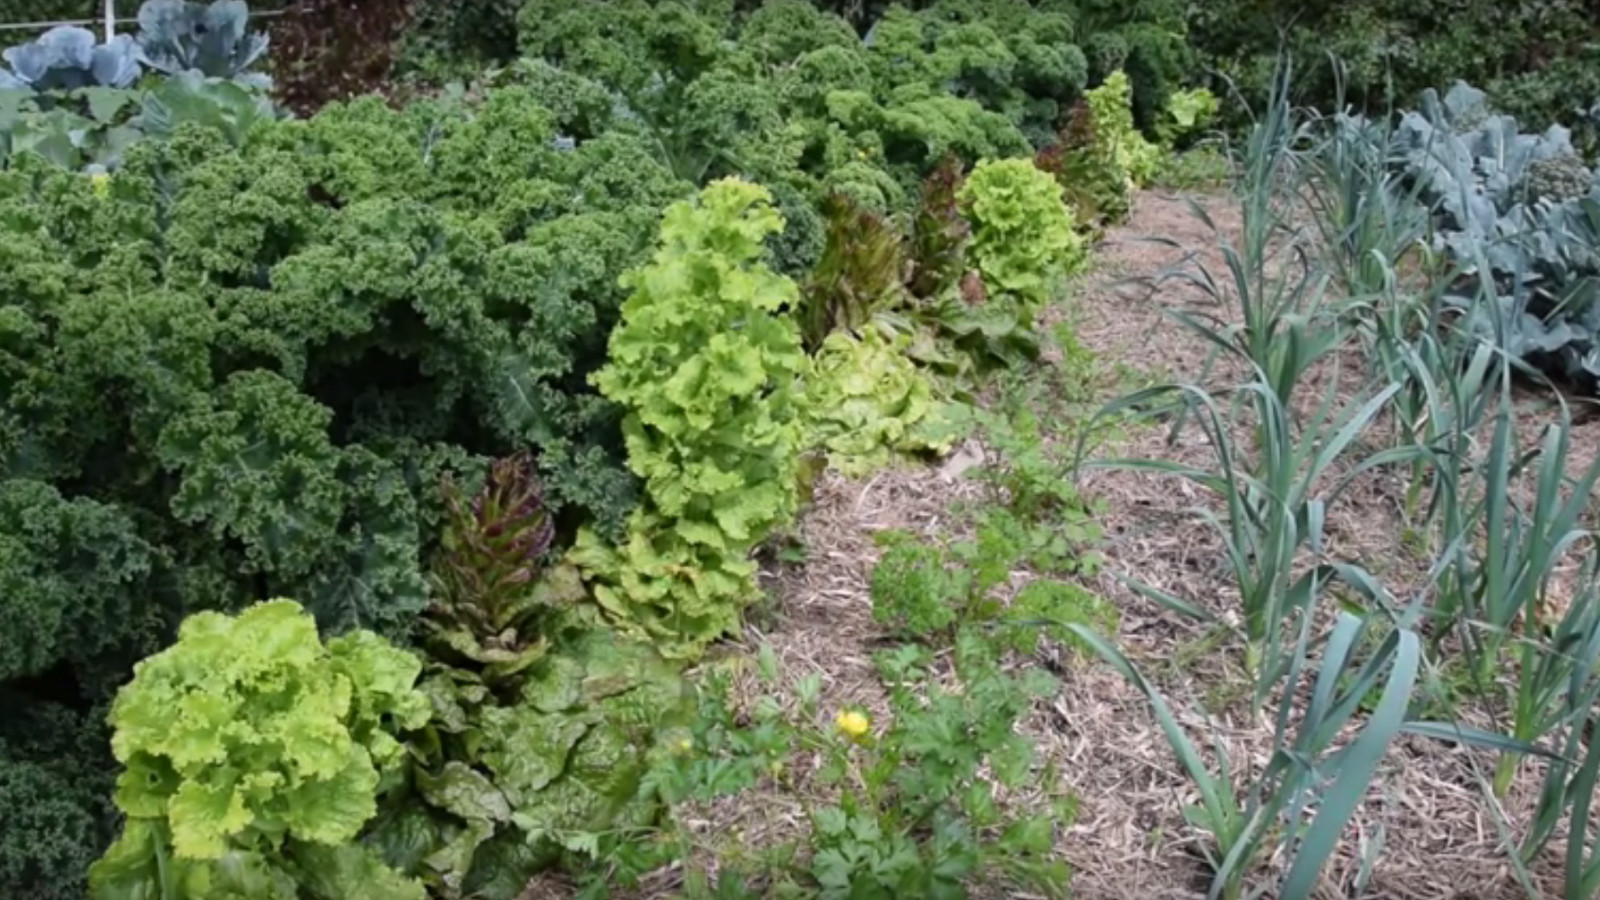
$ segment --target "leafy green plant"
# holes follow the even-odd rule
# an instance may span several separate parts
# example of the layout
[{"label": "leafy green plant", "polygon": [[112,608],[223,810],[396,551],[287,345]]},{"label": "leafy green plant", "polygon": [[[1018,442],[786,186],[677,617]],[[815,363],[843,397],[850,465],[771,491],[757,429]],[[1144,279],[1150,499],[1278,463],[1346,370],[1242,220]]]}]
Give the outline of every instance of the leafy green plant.
[{"label": "leafy green plant", "polygon": [[1157,170],[1161,153],[1159,148],[1145,139],[1134,124],[1132,108],[1132,86],[1127,74],[1119,69],[1107,76],[1100,86],[1086,92],[1085,99],[1094,124],[1094,145],[1097,152],[1104,154],[1115,170],[1123,173],[1131,186],[1141,186],[1149,182]]},{"label": "leafy green plant", "polygon": [[857,477],[889,463],[893,455],[945,451],[954,443],[956,428],[943,402],[936,399],[929,380],[902,351],[904,341],[889,342],[877,329],[867,328],[859,338],[840,332],[827,337],[815,358],[805,391],[806,444],[825,453],[830,464],[849,477]]},{"label": "leafy green plant", "polygon": [[1069,543],[1076,545],[1093,544],[1100,536],[1093,522],[1094,507],[1082,497],[1073,480],[1073,463],[1065,449],[1048,442],[1037,414],[1024,403],[1004,413],[980,411],[975,414],[990,458],[970,474],[991,488],[991,501],[1008,509],[1024,522],[1049,527]]},{"label": "leafy green plant", "polygon": [[[931,684],[921,654],[897,652],[881,664],[890,689],[893,718],[881,735],[857,734],[852,741],[836,741],[821,776],[825,782],[840,781],[847,785],[838,806],[813,808],[811,873],[823,897],[968,897],[968,882],[986,877],[1053,897],[1065,897],[1070,870],[1052,854],[1055,829],[1072,820],[1072,803],[1058,801],[1051,810],[1016,812],[1001,808],[998,790],[1020,786],[1030,773],[1032,744],[1013,730],[1032,700],[1055,690],[1054,679],[1036,668],[1008,676],[996,662],[992,646],[976,634],[964,633],[956,641],[957,689]],[[1041,780],[1047,795],[1061,790],[1047,778]],[[850,736],[854,722],[841,717],[840,728]],[[997,785],[978,776],[987,765]],[[985,832],[997,835],[992,841],[979,838]]]},{"label": "leafy green plant", "polygon": [[89,873],[93,896],[216,896],[253,879],[273,898],[309,896],[323,900],[362,897],[422,898],[421,887],[388,870],[354,840],[377,811],[377,798],[403,758],[402,733],[422,727],[429,719],[428,699],[413,686],[423,664],[371,632],[357,631],[321,644],[312,618],[290,600],[257,604],[235,617],[203,612],[186,619],[175,645],[145,660],[111,706],[112,749],[125,768],[118,780],[116,804],[128,818],[121,838]]},{"label": "leafy green plant", "polygon": [[833,194],[824,199],[825,241],[821,257],[805,286],[796,312],[806,349],[815,355],[830,335],[839,332],[859,336],[869,329],[875,315],[901,305],[905,296],[902,281],[905,265],[902,237],[887,220],[842,195]]},{"label": "leafy green plant", "polygon": [[624,424],[630,467],[644,479],[648,501],[630,520],[626,543],[607,546],[591,531],[581,532],[572,557],[594,583],[599,607],[624,630],[654,639],[675,654],[692,654],[737,623],[739,611],[755,592],[752,548],[795,513],[802,426],[798,390],[807,366],[794,320],[779,313],[798,299],[796,286],[761,263],[763,239],[783,226],[766,189],[730,178],[707,187],[695,201],[673,204],[663,217],[660,246],[652,263],[626,277],[633,293],[624,305],[622,322],[612,336],[610,362],[593,379],[604,395],[628,409]]},{"label": "leafy green plant", "polygon": [[1032,316],[1044,304],[1055,279],[1081,271],[1087,264],[1087,250],[1081,237],[1074,231],[1072,213],[1061,200],[1061,191],[1055,180],[1025,159],[986,160],[976,165],[958,194],[972,227],[971,255],[990,292],[990,303],[1001,296],[1011,298]]},{"label": "leafy green plant", "polygon": [[1070,110],[1067,122],[1051,145],[1041,149],[1035,156],[1035,165],[1052,175],[1058,182],[1080,228],[1094,229],[1126,220],[1131,208],[1132,185],[1125,171],[1099,140],[1094,116],[1088,104],[1081,101]]},{"label": "leafy green plant", "polygon": [[[759,704],[746,718],[727,707],[725,681],[714,679],[704,694],[692,741],[678,754],[666,758],[653,775],[668,797],[707,799],[734,794],[767,778],[786,779],[792,767],[819,765],[818,777],[837,793],[838,801],[807,804],[812,827],[805,851],[789,846],[756,849],[760,862],[754,866],[728,861],[713,893],[703,873],[690,869],[686,884],[706,886],[705,896],[748,897],[762,880],[771,894],[885,898],[907,896],[962,898],[976,885],[1065,897],[1068,869],[1052,852],[1054,831],[1073,818],[1076,804],[1047,767],[1042,776],[1033,769],[1032,745],[1014,729],[1033,699],[1054,690],[1054,680],[1036,668],[1013,673],[997,664],[997,647],[977,629],[962,629],[956,639],[953,678],[942,684],[929,669],[930,654],[912,645],[880,653],[877,667],[890,692],[891,717],[879,724],[857,709],[840,710],[830,729],[816,725],[821,682],[813,677],[800,679],[800,709],[788,714],[776,703]],[[1027,781],[1045,789],[1041,802],[1022,808],[1003,791]],[[693,850],[694,837],[676,829],[666,837],[682,854]],[[769,685],[778,677],[775,661],[763,671]]]},{"label": "leafy green plant", "polygon": [[435,667],[420,686],[434,705],[434,721],[411,741],[407,788],[389,799],[368,838],[392,866],[424,881],[437,896],[508,900],[519,895],[534,874],[569,860],[576,867],[603,859],[653,824],[661,803],[645,774],[671,746],[689,708],[690,696],[675,667],[646,645],[626,641],[604,631],[575,632],[520,674],[514,690],[491,692],[475,668]]},{"label": "leafy green plant", "polygon": [[1193,135],[1202,131],[1209,126],[1220,108],[1220,100],[1205,87],[1173,91],[1168,99],[1165,121],[1156,129],[1162,143],[1170,146],[1178,144]]},{"label": "leafy green plant", "polygon": [[[972,539],[945,543],[922,542],[903,532],[887,531],[876,536],[885,551],[874,568],[870,582],[875,619],[907,638],[933,642],[950,639],[961,626],[992,627],[1002,644],[1024,652],[1036,649],[1039,633],[1053,621],[1077,621],[1105,625],[1115,624],[1116,616],[1105,601],[1072,584],[1038,576],[1016,591],[1010,590],[1014,577],[1027,566],[1042,575],[1093,568],[1094,558],[1079,542],[1059,539],[1043,529],[1031,528],[1003,509],[989,509],[979,516]],[[1067,639],[1065,633],[1052,627],[1043,631],[1058,639]]]},{"label": "leafy green plant", "polygon": [[1155,183],[1164,188],[1181,191],[1204,191],[1216,189],[1228,184],[1233,174],[1232,162],[1224,150],[1213,144],[1206,143],[1194,146],[1189,149],[1164,156],[1155,176]]}]

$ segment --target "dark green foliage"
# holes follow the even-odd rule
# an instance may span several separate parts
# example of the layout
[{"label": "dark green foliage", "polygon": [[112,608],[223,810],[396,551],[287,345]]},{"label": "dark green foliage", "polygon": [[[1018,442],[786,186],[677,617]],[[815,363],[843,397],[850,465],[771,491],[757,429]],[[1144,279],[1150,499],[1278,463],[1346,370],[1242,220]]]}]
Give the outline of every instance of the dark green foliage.
[{"label": "dark green foliage", "polygon": [[0,810],[0,881],[11,894],[44,900],[81,900],[87,893],[85,872],[115,832],[116,816],[109,797],[116,770],[108,747],[108,732],[101,722],[103,708],[81,714],[51,702],[39,702],[0,688]]},{"label": "dark green foliage", "polygon": [[5,635],[0,660],[0,681],[40,674],[63,662],[95,667],[105,656],[118,654],[126,662],[153,648],[165,629],[162,607],[148,598],[157,551],[139,535],[136,523],[117,507],[82,498],[68,500],[49,484],[32,480],[0,480],[0,634]]},{"label": "dark green foliage", "polygon": [[421,0],[411,4],[411,21],[399,45],[397,71],[432,77],[452,77],[511,60],[517,52],[517,15],[522,0]]},{"label": "dark green foliage", "polygon": [[[4,716],[25,715],[46,695],[74,704],[104,701],[139,657],[161,647],[183,615],[273,596],[296,596],[331,630],[357,625],[405,636],[435,590],[424,577],[444,510],[437,488],[447,475],[471,484],[489,458],[529,449],[541,468],[552,523],[616,528],[632,508],[636,482],[624,467],[617,411],[587,386],[623,297],[619,276],[643,257],[661,206],[686,191],[637,135],[607,131],[565,146],[557,137],[561,115],[543,108],[525,86],[510,86],[472,103],[434,100],[394,111],[375,98],[331,106],[307,122],[262,121],[243,144],[192,124],[130,148],[119,171],[93,178],[28,157],[0,175],[0,687],[17,697]],[[5,867],[74,868],[59,856],[16,862],[34,851],[7,836]],[[39,853],[54,853],[44,835],[85,821],[66,812],[59,825],[7,816],[7,827],[37,829]],[[43,776],[28,770],[8,790],[33,791]],[[100,837],[82,838],[85,858],[101,852]],[[74,890],[40,882],[41,897]]]},{"label": "dark green foliage", "polygon": [[1090,83],[1098,84],[1119,68],[1126,71],[1132,83],[1133,110],[1136,124],[1146,133],[1154,135],[1165,114],[1168,96],[1191,76],[1197,60],[1187,38],[1191,4],[1176,0],[1079,0],[1078,27],[1088,61]]},{"label": "dark green foliage", "polygon": [[1206,59],[1236,81],[1254,107],[1267,96],[1282,28],[1298,72],[1296,87],[1305,102],[1327,108],[1335,100],[1339,88],[1326,54],[1336,54],[1347,68],[1345,89],[1349,101],[1373,113],[1411,105],[1424,88],[1442,89],[1463,76],[1486,88],[1494,106],[1516,116],[1526,126],[1540,131],[1553,122],[1583,125],[1581,112],[1600,96],[1600,29],[1592,4],[1579,0],[1541,0],[1523,3],[1500,3],[1489,0],[1231,0],[1197,6],[1192,38]]}]

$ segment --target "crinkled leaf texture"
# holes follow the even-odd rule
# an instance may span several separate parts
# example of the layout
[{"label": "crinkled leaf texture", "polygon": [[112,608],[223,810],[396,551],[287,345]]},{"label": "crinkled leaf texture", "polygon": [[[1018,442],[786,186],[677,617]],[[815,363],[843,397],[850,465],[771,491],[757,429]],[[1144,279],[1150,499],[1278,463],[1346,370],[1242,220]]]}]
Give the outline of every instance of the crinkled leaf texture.
[{"label": "crinkled leaf texture", "polygon": [[502,700],[483,691],[470,672],[439,670],[424,684],[435,705],[435,722],[414,745],[413,793],[395,798],[369,836],[394,868],[421,876],[439,896],[511,900],[534,873],[558,860],[561,847],[571,848],[575,835],[599,835],[652,825],[660,811],[659,800],[645,775],[694,709],[692,690],[677,669],[652,647],[601,630],[581,633],[536,664],[518,693]]},{"label": "crinkled leaf texture", "polygon": [[670,653],[688,655],[733,626],[754,589],[748,555],[760,540],[795,514],[801,430],[798,390],[807,365],[794,319],[783,313],[797,302],[797,286],[762,263],[765,239],[784,225],[764,187],[726,178],[705,188],[695,201],[673,204],[663,215],[659,248],[650,264],[630,272],[624,282],[634,291],[622,307],[622,322],[610,338],[610,363],[592,377],[604,395],[629,410],[623,422],[630,468],[644,479],[648,502],[631,518],[626,541],[614,548],[589,531],[580,535],[573,558],[593,582],[602,608],[626,631],[659,641]]},{"label": "crinkled leaf texture", "polygon": [[956,437],[941,402],[935,399],[928,377],[903,352],[905,339],[890,343],[877,328],[867,328],[859,338],[839,331],[826,338],[817,356],[805,391],[810,444],[824,449],[831,464],[849,477],[857,477],[888,464],[895,454],[948,450]]},{"label": "crinkled leaf texture", "polygon": [[1034,311],[1044,305],[1054,278],[1080,271],[1087,265],[1087,248],[1083,238],[1074,231],[1072,213],[1063,201],[1061,189],[1052,176],[1038,169],[1030,159],[980,161],[963,185],[959,197],[973,225],[971,254],[991,295],[1002,293],[1010,294]]},{"label": "crinkled leaf texture", "polygon": [[[431,715],[427,698],[414,688],[422,662],[371,633],[356,631],[322,645],[312,618],[294,601],[276,600],[254,605],[235,617],[207,611],[186,619],[175,645],[141,662],[111,707],[112,751],[126,767],[118,780],[116,801],[130,822],[123,840],[91,874],[91,884],[104,885],[123,879],[138,854],[129,842],[177,860],[204,862],[210,878],[226,872],[240,853],[262,853],[261,865],[275,872],[288,864],[278,855],[286,840],[306,853],[321,853],[317,871],[333,885],[345,870],[360,871],[368,865],[337,850],[351,841],[374,814],[381,775],[398,764],[402,749],[396,733],[421,728]],[[314,896],[343,896],[308,887]],[[327,852],[307,848],[325,844]]]}]

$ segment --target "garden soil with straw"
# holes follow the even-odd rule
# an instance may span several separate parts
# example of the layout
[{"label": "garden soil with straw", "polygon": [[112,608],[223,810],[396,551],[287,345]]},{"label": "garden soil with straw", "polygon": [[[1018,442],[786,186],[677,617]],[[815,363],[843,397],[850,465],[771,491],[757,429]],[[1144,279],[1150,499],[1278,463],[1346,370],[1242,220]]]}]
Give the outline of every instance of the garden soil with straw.
[{"label": "garden soil with straw", "polygon": [[[771,601],[753,611],[740,643],[717,656],[735,670],[734,699],[747,709],[759,702],[796,706],[794,684],[809,674],[821,679],[821,715],[848,706],[883,714],[885,702],[870,657],[889,642],[873,620],[869,581],[878,551],[872,535],[887,528],[947,538],[965,527],[955,509],[980,489],[962,474],[983,452],[969,445],[938,464],[895,468],[856,481],[825,473],[795,535],[805,548],[805,562],[770,566],[765,578]],[[1209,882],[1201,835],[1185,823],[1181,809],[1199,800],[1139,692],[1106,665],[1053,646],[1046,661],[1063,681],[1059,695],[1041,703],[1023,726],[1079,800],[1079,816],[1057,832],[1059,851],[1074,869],[1072,895],[1081,900],[1188,900],[1204,897]],[[1240,649],[1225,633],[1145,601],[1115,578],[1127,575],[1226,618],[1239,606],[1216,533],[1191,513],[1212,500],[1180,479],[1116,469],[1090,469],[1081,477],[1084,495],[1102,501],[1106,565],[1087,584],[1118,605],[1121,647],[1167,697],[1197,746],[1225,748],[1235,773],[1265,766],[1271,745],[1273,707],[1253,717]],[[1492,754],[1404,735],[1395,742],[1325,874],[1318,898],[1395,898],[1399,900],[1491,900],[1524,896],[1502,850],[1502,833],[1483,797],[1495,763]],[[1209,254],[1213,272],[1221,269],[1214,236],[1183,197],[1148,191],[1139,197],[1130,222],[1110,230],[1095,253],[1095,269],[1050,315],[1073,324],[1080,343],[1121,376],[1102,380],[1100,401],[1127,389],[1128,373],[1146,382],[1197,377],[1206,359],[1207,345],[1167,319],[1162,310],[1180,304],[1204,310],[1207,299],[1176,281],[1150,283],[1192,254]],[[690,811],[684,822],[708,852],[686,864],[708,866],[803,836],[811,784],[799,755],[795,769],[740,795]],[[1425,583],[1427,562],[1402,541],[1403,478],[1397,473],[1363,477],[1328,515],[1329,553],[1363,563],[1399,595]],[[1199,429],[1188,428],[1169,445],[1170,425],[1123,427],[1099,455],[1158,457],[1205,467],[1213,457]],[[1309,378],[1305,394],[1313,402],[1331,387],[1345,397],[1358,389],[1360,354],[1352,348]],[[1536,801],[1539,772],[1526,763],[1501,807],[1515,835]],[[677,866],[654,875],[628,898],[672,896],[683,884]],[[753,661],[762,644],[777,654],[785,684],[777,691],[760,679]],[[1533,868],[1534,878],[1559,893],[1560,840]],[[1198,197],[1221,229],[1238,225],[1229,197]],[[1580,408],[1577,447],[1600,447],[1600,421]],[[542,880],[529,887],[525,900],[569,895],[565,884]],[[1456,719],[1493,728],[1493,711],[1458,707]],[[1047,417],[1057,441],[1076,441],[1072,424]],[[1282,859],[1272,859],[1251,882],[1269,885]],[[1214,383],[1240,375],[1217,366]],[[1020,896],[976,888],[975,897]],[[1369,872],[1361,860],[1369,850],[1378,856]]]}]

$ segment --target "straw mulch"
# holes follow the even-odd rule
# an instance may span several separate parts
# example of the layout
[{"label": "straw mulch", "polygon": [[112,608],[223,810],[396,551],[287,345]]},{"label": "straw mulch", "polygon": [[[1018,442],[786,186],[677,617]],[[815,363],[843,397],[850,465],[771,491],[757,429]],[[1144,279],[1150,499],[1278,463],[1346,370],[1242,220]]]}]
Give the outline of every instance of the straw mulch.
[{"label": "straw mulch", "polygon": [[[1099,468],[1083,475],[1084,494],[1105,502],[1106,567],[1091,585],[1120,608],[1119,645],[1162,690],[1199,747],[1223,746],[1235,774],[1264,766],[1272,739],[1271,713],[1252,717],[1240,649],[1227,635],[1144,601],[1112,576],[1128,575],[1228,618],[1237,616],[1238,594],[1225,569],[1218,537],[1192,513],[1213,501],[1194,485],[1159,476]],[[1198,798],[1137,691],[1107,667],[1079,658],[1062,666],[1063,689],[1023,725],[1082,801],[1079,817],[1059,832],[1059,850],[1075,869],[1073,895],[1084,900],[1187,900],[1205,897],[1208,873],[1200,851],[1203,838],[1181,815]],[[890,470],[856,482],[826,473],[797,531],[806,551],[804,563],[775,567],[767,574],[772,603],[761,609],[727,659],[749,658],[762,643],[774,650],[789,685],[810,673],[822,679],[822,714],[851,704],[880,712],[885,701],[869,660],[884,638],[872,619],[868,580],[878,552],[872,534],[890,527],[943,536],[962,527],[952,509],[977,495],[977,486],[958,474],[970,458]],[[1324,879],[1319,898],[1395,898],[1399,900],[1488,900],[1526,896],[1512,875],[1484,789],[1495,762],[1490,755],[1405,736],[1393,747]],[[1096,271],[1053,315],[1072,322],[1080,341],[1103,361],[1158,379],[1196,377],[1208,352],[1206,345],[1171,322],[1162,309],[1181,304],[1227,316],[1194,290],[1169,282],[1156,289],[1135,279],[1164,271],[1193,250],[1222,273],[1213,233],[1191,214],[1184,198],[1146,192],[1126,225],[1111,230],[1096,252]],[[1427,561],[1404,549],[1400,508],[1405,485],[1397,472],[1364,477],[1328,515],[1327,530],[1332,554],[1361,562],[1401,597],[1425,583]],[[804,836],[809,785],[804,770],[691,814],[687,823],[709,850],[691,865],[715,866],[714,852],[756,848]],[[1125,428],[1102,453],[1209,465],[1212,451],[1193,427],[1169,444],[1166,426]],[[1310,403],[1330,389],[1348,401],[1360,388],[1360,358],[1353,349],[1309,378]],[[1526,764],[1501,810],[1517,829],[1533,807],[1539,772]],[[748,663],[734,686],[742,705],[767,697],[792,706],[792,695],[763,684]],[[1200,198],[1223,229],[1239,227],[1227,197]],[[665,896],[682,884],[676,868],[651,879],[640,896]],[[1600,448],[1600,422],[1583,422],[1574,443]],[[1463,710],[1461,716],[1484,728],[1495,726],[1488,710]],[[1267,860],[1256,884],[1268,885],[1285,860]],[[1550,878],[1560,867],[1553,855],[1535,866],[1536,877]],[[1377,864],[1362,877],[1362,853],[1380,845]],[[1224,364],[1211,379],[1220,385],[1241,372]],[[1366,449],[1381,446],[1387,434],[1373,434]],[[1108,379],[1103,396],[1125,388]],[[1156,234],[1179,246],[1145,240]]]}]

